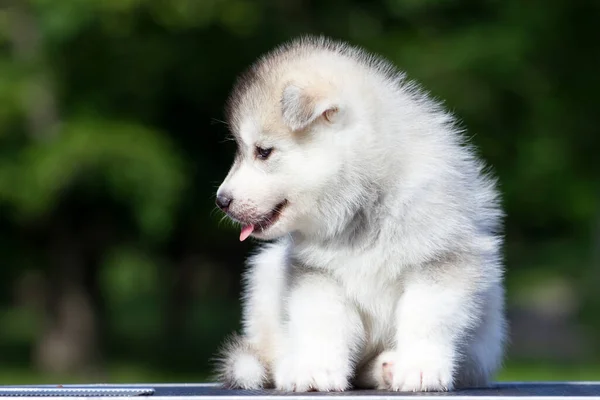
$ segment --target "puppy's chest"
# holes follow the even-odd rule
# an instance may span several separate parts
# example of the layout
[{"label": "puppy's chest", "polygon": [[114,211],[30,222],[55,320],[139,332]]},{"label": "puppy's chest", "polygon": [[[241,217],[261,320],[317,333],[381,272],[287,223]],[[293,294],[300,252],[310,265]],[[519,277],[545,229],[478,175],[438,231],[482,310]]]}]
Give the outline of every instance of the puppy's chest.
[{"label": "puppy's chest", "polygon": [[389,261],[383,257],[386,253],[383,249],[378,248],[359,254],[351,254],[338,251],[333,251],[312,248],[309,252],[301,253],[299,258],[305,266],[319,270],[331,276],[338,282],[344,291],[349,302],[356,305],[362,314],[372,320],[387,319],[392,317],[396,305],[403,292],[402,278],[398,271]]},{"label": "puppy's chest", "polygon": [[353,260],[347,259],[343,265],[339,265],[335,268],[330,269],[330,272],[342,286],[349,300],[353,303],[366,315],[374,320],[381,319],[386,319],[392,316],[396,305],[403,291],[402,280],[396,276],[395,277],[385,265],[377,264],[376,260],[360,257]]}]

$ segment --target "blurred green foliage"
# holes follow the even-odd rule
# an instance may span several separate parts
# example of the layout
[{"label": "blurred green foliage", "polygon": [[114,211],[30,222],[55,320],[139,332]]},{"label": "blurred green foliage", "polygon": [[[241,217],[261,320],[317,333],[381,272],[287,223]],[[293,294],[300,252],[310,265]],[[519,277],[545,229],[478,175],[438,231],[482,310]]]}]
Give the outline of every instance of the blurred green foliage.
[{"label": "blurred green foliage", "polygon": [[469,135],[500,179],[506,211],[506,258],[513,345],[503,379],[590,379],[598,376],[600,348],[600,210],[600,136],[596,97],[600,90],[600,51],[596,32],[600,3],[591,1],[445,0],[338,0],[323,2],[308,0],[6,0],[0,4],[0,257],[0,305],[3,330],[0,334],[0,383],[101,380],[118,381],[201,380],[207,378],[209,360],[221,338],[239,323],[239,274],[250,245],[237,243],[235,234],[226,228],[213,205],[214,191],[226,172],[233,155],[233,145],[225,141],[226,127],[221,121],[224,102],[235,76],[263,52],[301,33],[321,33],[354,42],[389,58],[421,83],[460,117]]}]

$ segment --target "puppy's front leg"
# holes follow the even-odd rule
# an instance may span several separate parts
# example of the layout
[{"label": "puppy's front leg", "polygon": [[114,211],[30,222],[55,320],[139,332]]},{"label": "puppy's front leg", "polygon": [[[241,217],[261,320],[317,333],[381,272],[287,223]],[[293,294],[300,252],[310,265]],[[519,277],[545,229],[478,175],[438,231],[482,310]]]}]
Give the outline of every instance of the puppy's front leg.
[{"label": "puppy's front leg", "polygon": [[345,299],[341,288],[332,279],[317,273],[310,273],[297,276],[292,286],[287,305],[288,318],[286,327],[284,345],[280,352],[274,371],[276,387],[281,390],[302,392],[311,390],[322,391],[341,391],[348,388],[356,355],[363,342],[363,327],[358,313]]},{"label": "puppy's front leg", "polygon": [[480,308],[469,282],[440,278],[434,279],[422,279],[408,283],[404,293],[398,304],[396,313],[397,321],[396,352],[385,352],[380,358],[381,372],[385,374],[391,390],[404,391],[448,391],[453,389],[455,373],[458,366],[460,351],[464,349],[469,330],[480,322]]}]

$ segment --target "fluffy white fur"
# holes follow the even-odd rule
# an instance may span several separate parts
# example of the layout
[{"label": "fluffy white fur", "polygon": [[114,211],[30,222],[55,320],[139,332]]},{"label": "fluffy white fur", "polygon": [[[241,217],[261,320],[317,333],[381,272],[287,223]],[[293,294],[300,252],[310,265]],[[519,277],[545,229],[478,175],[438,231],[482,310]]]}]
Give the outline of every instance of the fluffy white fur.
[{"label": "fluffy white fur", "polygon": [[[340,391],[353,386],[404,391],[446,391],[454,388],[486,385],[502,362],[505,333],[503,274],[500,256],[502,240],[498,233],[502,216],[494,181],[485,175],[484,167],[464,141],[452,117],[387,62],[352,46],[322,38],[304,37],[266,54],[237,82],[229,103],[229,125],[239,145],[236,160],[217,194],[233,199],[227,214],[243,225],[255,224],[254,238],[271,241],[250,258],[245,283],[243,332],[224,348],[219,366],[220,380],[228,386],[250,389],[273,387],[288,391]],[[287,202],[276,222],[260,230],[266,216],[280,203]],[[258,158],[256,147],[273,149],[268,159]]]}]

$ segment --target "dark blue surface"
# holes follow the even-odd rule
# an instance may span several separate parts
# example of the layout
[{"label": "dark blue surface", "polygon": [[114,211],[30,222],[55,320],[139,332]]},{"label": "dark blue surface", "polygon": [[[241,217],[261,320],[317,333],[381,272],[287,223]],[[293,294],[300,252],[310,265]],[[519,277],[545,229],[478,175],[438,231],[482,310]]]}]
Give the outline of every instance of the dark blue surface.
[{"label": "dark blue surface", "polygon": [[[126,398],[132,395],[131,389],[140,388],[154,389],[154,393],[146,397],[153,398],[177,397],[200,398],[218,397],[224,399],[228,398],[251,397],[260,398],[271,397],[294,397],[298,398],[315,397],[337,397],[371,399],[410,397],[494,397],[506,398],[523,397],[595,397],[600,399],[600,382],[553,382],[533,383],[499,383],[487,388],[460,390],[447,393],[413,393],[378,391],[369,390],[323,393],[319,392],[297,393],[282,392],[274,390],[265,390],[255,391],[226,389],[214,384],[144,384],[122,385],[65,385],[61,387],[68,390],[74,388],[85,389],[94,394],[81,397],[111,396],[109,390],[114,393],[120,389],[125,389],[130,392],[117,397]],[[40,389],[52,389],[52,393],[48,393],[43,396],[60,397],[73,395],[65,392],[61,395],[60,390],[61,386],[53,385],[42,385],[38,386],[22,386],[23,390],[20,394],[14,392],[17,386],[0,386],[0,397],[9,396],[31,397],[30,391],[35,388]],[[42,396],[36,391],[35,397]]]},{"label": "dark blue surface", "polygon": [[532,397],[563,396],[567,397],[580,396],[587,396],[600,397],[600,382],[595,383],[510,383],[496,384],[488,388],[461,390],[444,393],[405,393],[367,390],[324,393],[315,392],[301,393],[289,393],[272,390],[251,391],[243,390],[233,390],[216,387],[155,387],[155,396],[262,396],[266,395],[273,396],[295,396],[299,395],[315,397],[326,396],[337,396],[341,397],[354,396],[392,396],[397,395],[408,396],[470,396],[519,397],[528,396]]}]

